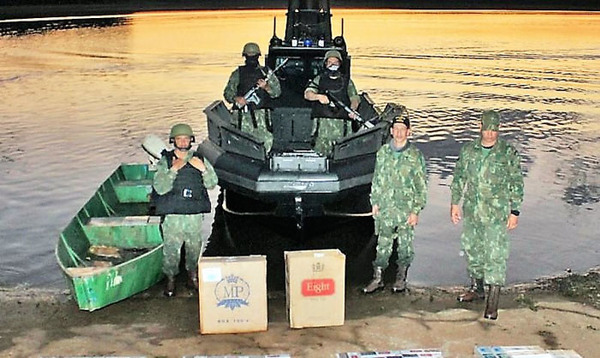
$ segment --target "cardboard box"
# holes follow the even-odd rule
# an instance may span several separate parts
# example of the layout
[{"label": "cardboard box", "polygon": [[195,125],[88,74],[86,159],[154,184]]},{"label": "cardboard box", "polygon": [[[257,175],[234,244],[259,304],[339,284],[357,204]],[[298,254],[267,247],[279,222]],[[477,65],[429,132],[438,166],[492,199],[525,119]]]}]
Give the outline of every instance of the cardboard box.
[{"label": "cardboard box", "polygon": [[581,358],[583,357],[573,350],[548,350],[547,352],[551,354],[555,358]]},{"label": "cardboard box", "polygon": [[200,257],[198,266],[199,274],[199,311],[200,333],[204,334],[267,331],[267,300],[266,277],[266,257],[257,255],[251,256],[223,257]]},{"label": "cardboard box", "polygon": [[359,352],[354,352],[338,353],[335,358],[410,358],[443,358],[441,350],[437,349],[410,349],[408,350],[399,350],[381,351]]},{"label": "cardboard box", "polygon": [[345,255],[336,249],[326,250],[284,251],[286,275],[286,301],[288,318],[291,328],[334,326],[343,325],[345,314]]},{"label": "cardboard box", "polygon": [[288,354],[275,354],[271,355],[229,355],[223,356],[225,355],[213,356],[200,355],[190,356],[185,356],[182,358],[290,358],[292,357]]},{"label": "cardboard box", "polygon": [[545,350],[538,346],[475,346],[475,355],[479,358],[552,358]]}]

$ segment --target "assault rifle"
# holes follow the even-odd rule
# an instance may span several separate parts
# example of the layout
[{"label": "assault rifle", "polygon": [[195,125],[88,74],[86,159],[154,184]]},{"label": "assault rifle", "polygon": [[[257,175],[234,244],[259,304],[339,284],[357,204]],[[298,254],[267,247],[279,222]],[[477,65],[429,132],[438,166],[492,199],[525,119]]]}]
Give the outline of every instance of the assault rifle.
[{"label": "assault rifle", "polygon": [[330,100],[330,106],[337,106],[341,108],[349,114],[353,114],[355,120],[361,125],[368,129],[374,127],[374,124],[367,120],[363,119],[361,115],[357,111],[352,109],[343,102],[329,91],[326,91],[326,94]]},{"label": "assault rifle", "polygon": [[[247,111],[248,103],[254,103],[255,105],[259,105],[262,99],[258,96],[257,91],[261,88],[256,83],[252,88],[245,93],[244,98],[246,101],[246,105],[242,108],[237,108]],[[274,70],[267,69],[269,70],[264,79],[265,81],[269,81],[281,67],[282,67],[290,60],[287,58],[274,68]],[[237,102],[235,106],[237,107]]]}]

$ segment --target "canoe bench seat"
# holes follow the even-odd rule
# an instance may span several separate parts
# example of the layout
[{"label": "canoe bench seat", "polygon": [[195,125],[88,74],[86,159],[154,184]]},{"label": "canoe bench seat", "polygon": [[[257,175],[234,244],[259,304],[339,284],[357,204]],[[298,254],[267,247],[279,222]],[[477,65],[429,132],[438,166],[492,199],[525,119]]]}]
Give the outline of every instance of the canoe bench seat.
[{"label": "canoe bench seat", "polygon": [[162,236],[160,230],[161,216],[124,216],[122,217],[92,217],[83,227],[86,235],[91,245],[100,245],[113,246],[121,248],[147,248],[154,247],[162,243]]},{"label": "canoe bench seat", "polygon": [[142,203],[149,202],[152,189],[152,179],[144,179],[142,180],[133,180],[119,181],[114,185],[114,189],[118,199],[122,203]]}]

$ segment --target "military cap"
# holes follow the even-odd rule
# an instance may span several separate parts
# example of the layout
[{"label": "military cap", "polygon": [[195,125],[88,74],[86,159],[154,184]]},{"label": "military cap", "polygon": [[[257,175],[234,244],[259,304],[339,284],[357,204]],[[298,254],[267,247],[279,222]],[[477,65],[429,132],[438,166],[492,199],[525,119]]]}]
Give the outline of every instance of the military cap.
[{"label": "military cap", "polygon": [[487,130],[498,131],[499,129],[500,121],[500,117],[499,115],[496,111],[492,110],[488,110],[483,112],[481,119],[482,126],[482,130]]},{"label": "military cap", "polygon": [[410,120],[407,113],[405,112],[402,113],[397,115],[393,118],[392,122],[392,126],[397,123],[401,123],[405,125],[408,128],[410,128]]}]

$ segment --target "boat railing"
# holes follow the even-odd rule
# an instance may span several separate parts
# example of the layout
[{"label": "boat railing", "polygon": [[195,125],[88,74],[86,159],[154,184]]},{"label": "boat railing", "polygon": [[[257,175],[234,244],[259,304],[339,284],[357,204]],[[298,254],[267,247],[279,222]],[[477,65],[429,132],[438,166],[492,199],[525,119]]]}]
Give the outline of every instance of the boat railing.
[{"label": "boat railing", "polygon": [[[207,124],[210,141],[219,147],[224,151],[235,154],[262,161],[266,161],[266,151],[263,142],[250,134],[244,132],[235,127],[233,118],[223,101],[217,100],[207,107],[204,111],[207,117]],[[215,158],[207,158],[210,160]]]}]

